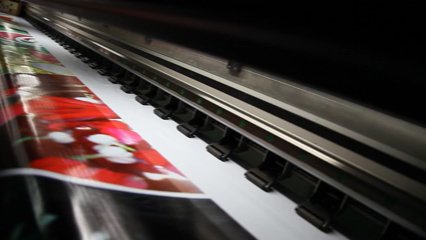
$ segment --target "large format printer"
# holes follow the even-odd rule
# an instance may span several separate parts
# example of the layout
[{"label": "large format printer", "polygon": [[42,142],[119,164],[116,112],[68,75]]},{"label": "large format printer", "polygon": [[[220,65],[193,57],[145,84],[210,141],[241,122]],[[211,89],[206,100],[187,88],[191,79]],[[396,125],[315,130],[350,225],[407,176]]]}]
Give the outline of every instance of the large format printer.
[{"label": "large format printer", "polygon": [[261,3],[257,2],[237,3],[215,2],[182,3],[159,1],[142,1],[28,0],[23,8],[24,18],[113,83],[121,85],[121,90],[134,95],[137,103],[155,106],[154,113],[161,119],[178,122],[177,130],[188,137],[199,137],[207,143],[206,150],[220,161],[233,161],[246,170],[244,177],[265,192],[279,192],[297,204],[296,214],[323,232],[337,231],[351,239],[422,239],[426,237],[426,142],[425,115],[422,108],[425,72],[420,29],[425,20],[419,8],[413,5],[349,3],[339,6],[307,2],[295,4]]}]

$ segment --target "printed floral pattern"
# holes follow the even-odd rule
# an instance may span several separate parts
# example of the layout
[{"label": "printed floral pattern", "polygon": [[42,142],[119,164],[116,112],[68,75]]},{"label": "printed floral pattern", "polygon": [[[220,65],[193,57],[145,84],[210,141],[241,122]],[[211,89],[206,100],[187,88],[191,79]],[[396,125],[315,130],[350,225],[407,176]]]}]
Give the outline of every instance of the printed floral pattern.
[{"label": "printed floral pattern", "polygon": [[[201,193],[199,189],[152,147],[139,135],[122,122],[119,117],[82,83],[70,73],[65,72],[64,67],[55,57],[51,55],[34,39],[28,33],[12,24],[10,19],[0,18],[0,63],[1,67],[0,92],[0,130],[2,135],[7,137],[15,151],[24,150],[28,159],[16,159],[16,162],[23,163],[20,167],[31,167],[74,177],[134,188],[163,191]],[[62,72],[51,70],[60,68]]]}]

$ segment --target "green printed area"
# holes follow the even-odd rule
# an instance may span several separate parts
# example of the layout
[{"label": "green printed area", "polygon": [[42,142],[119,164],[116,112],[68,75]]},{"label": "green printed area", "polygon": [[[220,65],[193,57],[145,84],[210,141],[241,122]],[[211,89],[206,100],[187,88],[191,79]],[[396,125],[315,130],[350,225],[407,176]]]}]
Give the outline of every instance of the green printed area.
[{"label": "green printed area", "polygon": [[15,33],[28,35],[29,34],[28,32],[24,30],[18,29],[15,27],[13,27],[5,25],[3,24],[4,23],[0,24],[0,31],[7,32],[13,32]]},{"label": "green printed area", "polygon": [[[62,64],[43,47],[39,46],[37,42],[25,31],[18,31],[2,24],[4,25],[0,25],[0,62],[2,67],[0,70],[1,74],[10,73],[27,73],[31,74],[36,73],[43,74],[47,74],[74,75],[64,68]],[[5,33],[4,30],[8,30]]]},{"label": "green printed area", "polygon": [[36,45],[35,44],[37,43],[23,43],[7,39],[1,38],[0,39],[0,44],[3,45],[8,46],[12,46],[22,48],[30,49],[34,51],[41,51],[47,53],[49,52],[44,48]]},{"label": "green printed area", "polygon": [[0,74],[4,74],[8,73],[8,69],[3,67],[1,68],[0,69]]}]

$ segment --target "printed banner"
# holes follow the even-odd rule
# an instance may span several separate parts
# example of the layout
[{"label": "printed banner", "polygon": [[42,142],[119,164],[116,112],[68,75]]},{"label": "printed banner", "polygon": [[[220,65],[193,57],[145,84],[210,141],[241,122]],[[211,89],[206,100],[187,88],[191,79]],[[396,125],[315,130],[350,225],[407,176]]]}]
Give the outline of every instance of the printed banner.
[{"label": "printed banner", "polygon": [[192,182],[139,135],[131,129],[101,100],[9,16],[1,16],[0,21],[0,137],[1,146],[0,177],[1,207],[0,234],[8,239],[205,239],[252,239],[250,235],[229,216],[203,194]]}]

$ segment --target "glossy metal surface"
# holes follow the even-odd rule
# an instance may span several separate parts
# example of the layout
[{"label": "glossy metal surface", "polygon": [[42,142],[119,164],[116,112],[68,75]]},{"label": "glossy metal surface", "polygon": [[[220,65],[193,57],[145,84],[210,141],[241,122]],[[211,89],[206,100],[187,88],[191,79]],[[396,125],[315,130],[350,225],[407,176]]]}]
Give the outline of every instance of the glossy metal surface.
[{"label": "glossy metal surface", "polygon": [[29,10],[34,14],[48,17],[60,24],[66,24],[97,33],[106,37],[119,41],[200,74],[218,82],[247,93],[267,102],[347,136],[418,167],[426,169],[425,159],[426,151],[424,147],[426,141],[423,137],[426,133],[425,128],[374,110],[313,89],[277,76],[248,67],[244,66],[239,74],[231,74],[228,69],[226,60],[156,39],[145,40],[147,36],[142,33],[129,31],[112,25],[107,25],[58,11],[54,9],[45,8],[35,5],[30,5]]},{"label": "glossy metal surface", "polygon": [[326,4],[315,2],[265,4],[261,1],[251,1],[244,4],[219,4],[213,1],[203,4],[145,0],[141,1],[128,0],[124,1],[98,0],[95,4],[85,0],[29,0],[76,16],[141,32],[176,43],[229,59],[233,59],[265,69],[269,72],[277,71],[296,81],[309,84],[360,100],[392,110],[399,109],[402,114],[415,115],[425,120],[421,112],[416,110],[420,105],[412,109],[405,107],[422,101],[424,84],[422,80],[425,76],[424,65],[424,48],[421,29],[425,21],[419,2],[414,1],[404,4],[395,1],[382,4],[354,1]]},{"label": "glossy metal surface", "polygon": [[248,93],[258,98],[317,123],[342,134],[408,162],[422,168],[426,168],[423,158],[426,154],[425,148],[426,140],[422,137],[426,132],[424,128],[360,105],[333,96],[264,72],[244,66],[239,74],[231,74],[228,69],[226,60],[205,54],[156,39],[145,41],[146,36],[141,33],[127,31],[121,28],[116,27],[81,18],[52,9],[42,8],[32,4],[29,9],[36,14],[52,18],[55,22],[68,24],[92,31],[124,43],[196,72],[224,84]]}]

